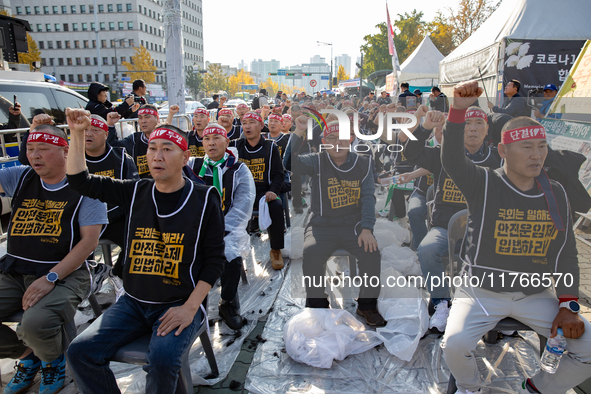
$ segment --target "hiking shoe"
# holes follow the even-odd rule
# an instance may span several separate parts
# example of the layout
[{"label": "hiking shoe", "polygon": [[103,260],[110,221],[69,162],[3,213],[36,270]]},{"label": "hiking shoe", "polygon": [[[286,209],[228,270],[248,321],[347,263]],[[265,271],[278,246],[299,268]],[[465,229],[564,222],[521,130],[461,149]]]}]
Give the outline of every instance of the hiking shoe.
[{"label": "hiking shoe", "polygon": [[66,360],[63,354],[51,362],[48,363],[41,361],[41,371],[42,375],[39,394],[53,394],[62,390],[65,382],[65,370]]},{"label": "hiking shoe", "polygon": [[435,329],[442,333],[445,332],[446,325],[450,310],[450,307],[448,301],[440,301],[435,307],[435,313],[431,316],[429,324],[429,329]]},{"label": "hiking shoe", "polygon": [[270,252],[270,256],[271,262],[273,269],[278,270],[283,269],[284,267],[284,263],[283,258],[281,254],[281,250],[277,250],[273,249]]},{"label": "hiking shoe", "polygon": [[381,327],[386,325],[386,323],[384,319],[381,315],[377,310],[377,309],[362,310],[358,308],[357,307],[356,313],[357,311],[357,314],[364,317],[368,325],[372,326]]},{"label": "hiking shoe", "polygon": [[220,317],[224,320],[228,327],[234,330],[238,330],[242,328],[243,324],[243,318],[238,314],[237,309],[233,303],[222,300],[220,300],[219,309],[219,313]]},{"label": "hiking shoe", "polygon": [[17,360],[14,367],[16,371],[13,377],[4,390],[4,394],[17,394],[25,392],[33,383],[35,377],[41,365],[41,361],[35,357],[35,361],[31,359]]}]

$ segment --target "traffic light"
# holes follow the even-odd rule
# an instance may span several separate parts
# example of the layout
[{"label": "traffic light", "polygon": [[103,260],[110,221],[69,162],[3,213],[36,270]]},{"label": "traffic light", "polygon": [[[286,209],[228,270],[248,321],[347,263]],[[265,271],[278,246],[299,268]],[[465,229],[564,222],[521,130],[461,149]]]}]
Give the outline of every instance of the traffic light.
[{"label": "traffic light", "polygon": [[275,76],[278,74],[276,73],[268,73],[269,76]]},{"label": "traffic light", "polygon": [[311,73],[303,73],[303,76],[310,76],[313,74]]},{"label": "traffic light", "polygon": [[287,76],[295,76],[295,73],[291,72],[293,73],[287,72],[284,74]]}]

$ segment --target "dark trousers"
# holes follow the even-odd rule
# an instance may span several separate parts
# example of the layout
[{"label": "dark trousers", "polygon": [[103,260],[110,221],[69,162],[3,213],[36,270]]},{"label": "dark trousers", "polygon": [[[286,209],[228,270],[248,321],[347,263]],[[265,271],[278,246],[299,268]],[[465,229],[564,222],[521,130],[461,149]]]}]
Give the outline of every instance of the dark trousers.
[{"label": "dark trousers", "polygon": [[108,240],[119,246],[121,250],[116,262],[115,261],[112,270],[114,274],[121,278],[123,274],[123,267],[125,260],[126,255],[125,246],[125,229],[127,222],[124,215],[116,220],[112,223],[108,224],[106,228],[103,232],[100,237],[101,240]]},{"label": "dark trousers", "polygon": [[[276,250],[284,249],[284,241],[285,219],[282,201],[278,199],[268,203],[269,212],[272,222],[271,226],[266,229],[269,235],[271,249]],[[258,193],[255,199],[254,209],[258,211],[260,199],[266,194],[264,193]],[[286,194],[284,198],[287,198]]]},{"label": "dark trousers", "polygon": [[298,175],[296,175],[292,173],[291,181],[291,185],[292,201],[294,208],[298,208],[297,207],[301,208],[302,206],[302,176]]},{"label": "dark trousers", "polygon": [[[358,237],[355,233],[354,226],[324,226],[308,225],[305,231],[303,258],[303,276],[311,278],[316,277],[316,283],[320,283],[320,279],[326,275],[326,262],[337,249],[344,249],[351,253],[357,260],[358,276],[363,278],[367,274],[368,280],[360,288],[358,304],[360,310],[376,309],[381,284],[374,288],[369,285],[369,280],[373,275],[379,278],[381,270],[381,256],[379,251],[366,252],[363,246],[358,246]],[[310,282],[306,278],[305,282],[307,295],[306,306],[314,308],[329,308],[329,303],[323,286],[309,286]]]},{"label": "dark trousers", "polygon": [[241,273],[242,261],[242,257],[238,257],[230,261],[226,262],[220,278],[221,280],[221,298],[225,301],[231,302],[235,299],[237,292],[237,288],[239,284]]}]

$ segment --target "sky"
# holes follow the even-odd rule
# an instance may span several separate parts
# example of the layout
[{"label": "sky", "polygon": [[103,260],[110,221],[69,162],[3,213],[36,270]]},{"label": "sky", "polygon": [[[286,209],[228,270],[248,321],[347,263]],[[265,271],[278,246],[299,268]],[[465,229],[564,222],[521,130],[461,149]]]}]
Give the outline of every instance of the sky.
[{"label": "sky", "polygon": [[[281,67],[290,66],[309,62],[311,57],[319,55],[330,62],[330,46],[318,46],[317,41],[333,43],[333,57],[343,54],[351,56],[353,70],[365,35],[376,34],[379,30],[374,26],[386,20],[386,0],[367,0],[355,2],[348,0],[297,0],[293,1],[279,0],[223,0],[221,1],[203,1],[204,57],[206,61],[237,67],[243,59],[250,69],[250,62],[256,59],[269,60],[279,60]],[[446,12],[447,7],[456,8],[458,0],[424,0],[420,1],[398,0],[388,0],[388,6],[392,23],[397,19],[397,14],[411,13],[415,9],[424,13],[423,20],[431,22],[438,10]]]}]

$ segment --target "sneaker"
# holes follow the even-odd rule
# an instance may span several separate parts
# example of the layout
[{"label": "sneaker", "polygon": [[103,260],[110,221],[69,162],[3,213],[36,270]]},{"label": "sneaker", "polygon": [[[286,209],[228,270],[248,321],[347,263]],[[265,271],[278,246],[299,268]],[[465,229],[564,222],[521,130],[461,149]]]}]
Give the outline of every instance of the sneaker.
[{"label": "sneaker", "polygon": [[358,308],[356,309],[357,314],[364,317],[368,325],[372,326],[381,327],[386,325],[386,323],[384,319],[381,315],[376,309],[362,310]]},{"label": "sneaker", "polygon": [[91,294],[96,294],[101,290],[103,282],[110,276],[111,268],[107,265],[102,263],[98,263],[93,268],[91,272],[92,273],[92,277]]},{"label": "sneaker", "polygon": [[118,299],[126,293],[123,286],[123,282],[122,279],[113,274],[111,270],[108,280],[110,282],[114,289],[116,294],[116,301],[117,303]]},{"label": "sneaker", "polygon": [[61,391],[64,386],[65,380],[65,370],[66,360],[63,354],[51,362],[48,363],[41,361],[41,371],[42,375],[39,394],[53,394]]},{"label": "sneaker", "polygon": [[284,263],[283,258],[281,254],[281,250],[274,250],[273,248],[270,252],[270,257],[273,269],[278,270],[283,269],[284,265]]},{"label": "sneaker", "polygon": [[449,302],[445,301],[440,301],[435,307],[435,313],[431,316],[429,325],[429,329],[436,328],[439,332],[443,333],[445,330],[450,310]]},{"label": "sneaker", "polygon": [[41,365],[41,361],[35,357],[35,360],[30,359],[16,360],[14,368],[16,371],[13,377],[4,390],[4,394],[17,394],[25,392],[32,384],[33,386],[34,379]]},{"label": "sneaker", "polygon": [[242,328],[243,324],[243,318],[238,314],[237,309],[233,303],[222,300],[220,300],[219,309],[219,314],[220,316],[228,326],[230,328],[234,330],[238,330]]}]

